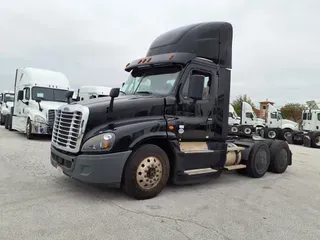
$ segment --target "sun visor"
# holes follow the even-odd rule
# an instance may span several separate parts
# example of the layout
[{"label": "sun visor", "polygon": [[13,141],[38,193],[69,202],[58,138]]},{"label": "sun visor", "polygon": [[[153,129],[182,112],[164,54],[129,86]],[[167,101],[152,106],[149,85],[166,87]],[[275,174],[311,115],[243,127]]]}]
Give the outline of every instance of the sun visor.
[{"label": "sun visor", "polygon": [[169,53],[175,53],[179,52],[197,54],[195,56],[209,59],[223,67],[230,68],[232,67],[232,47],[233,29],[231,24],[226,22],[208,22],[206,23],[202,23],[185,26],[169,31],[157,37],[151,45],[146,56],[151,56]]}]

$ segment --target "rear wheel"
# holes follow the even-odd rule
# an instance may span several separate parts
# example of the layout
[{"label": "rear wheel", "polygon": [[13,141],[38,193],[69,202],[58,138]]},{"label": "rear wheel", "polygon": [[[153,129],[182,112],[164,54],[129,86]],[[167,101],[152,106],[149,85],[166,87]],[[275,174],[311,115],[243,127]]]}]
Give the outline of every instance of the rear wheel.
[{"label": "rear wheel", "polygon": [[170,168],[169,160],[165,152],[159,147],[155,145],[148,144],[141,147],[136,150],[132,155],[125,166],[123,178],[123,188],[126,194],[131,197],[138,199],[147,199],[152,198],[156,196],[162,191],[166,184],[169,178]]},{"label": "rear wheel", "polygon": [[247,126],[243,128],[243,132],[247,135],[249,135],[253,132],[252,131],[251,127],[250,127]]},{"label": "rear wheel", "polygon": [[286,140],[290,138],[288,137],[291,136],[292,130],[290,129],[282,129],[282,140],[288,141]]},{"label": "rear wheel", "polygon": [[267,129],[265,133],[268,139],[276,139],[277,137],[277,131],[274,129]]},{"label": "rear wheel", "polygon": [[289,164],[290,157],[291,153],[288,144],[284,141],[276,140],[271,144],[270,151],[271,158],[269,170],[275,173],[281,173],[285,172]]},{"label": "rear wheel", "polygon": [[259,178],[265,175],[265,174],[268,170],[270,163],[270,151],[268,145],[264,143],[259,143],[255,145],[251,151],[248,162],[247,163],[247,171],[248,175],[254,178]]},{"label": "rear wheel", "polygon": [[232,126],[231,128],[231,132],[234,133],[238,133],[239,131],[238,126]]},{"label": "rear wheel", "polygon": [[311,146],[314,148],[320,148],[320,132],[314,132],[311,136]]}]

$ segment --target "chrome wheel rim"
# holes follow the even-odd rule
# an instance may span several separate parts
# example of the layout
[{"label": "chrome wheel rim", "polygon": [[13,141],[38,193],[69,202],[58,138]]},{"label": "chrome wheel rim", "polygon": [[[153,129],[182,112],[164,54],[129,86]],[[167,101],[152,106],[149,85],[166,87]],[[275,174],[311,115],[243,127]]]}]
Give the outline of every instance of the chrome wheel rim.
[{"label": "chrome wheel rim", "polygon": [[275,131],[271,130],[273,131],[268,132],[268,137],[273,139],[273,137],[274,139],[276,135]]},{"label": "chrome wheel rim", "polygon": [[154,156],[150,156],[142,160],[137,169],[136,174],[136,179],[138,184],[141,188],[146,190],[151,189],[157,186],[159,183],[162,177],[163,173],[163,168],[160,160]]}]

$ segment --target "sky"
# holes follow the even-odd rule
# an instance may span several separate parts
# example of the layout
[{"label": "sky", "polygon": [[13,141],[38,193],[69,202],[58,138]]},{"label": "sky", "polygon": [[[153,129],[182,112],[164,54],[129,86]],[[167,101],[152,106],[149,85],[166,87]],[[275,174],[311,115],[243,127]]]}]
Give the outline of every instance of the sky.
[{"label": "sky", "polygon": [[320,26],[320,0],[270,0],[266,1],[248,0],[199,0],[195,1],[187,0],[137,1],[121,0],[114,1],[98,0],[87,1],[79,0],[57,0],[53,1],[33,0],[2,1],[0,11],[0,91],[13,89],[15,69],[25,67],[45,68],[62,72],[68,77],[73,89],[85,85],[92,85],[118,87],[127,79],[128,73],[124,71],[125,65],[133,60],[144,57],[152,41],[159,35],[174,28],[194,23],[210,21],[229,21],[234,27],[233,46],[233,62],[231,80],[231,100],[241,94],[246,94],[256,103],[267,99],[275,102],[277,107],[291,102],[303,103],[311,99],[319,99],[320,79]]}]

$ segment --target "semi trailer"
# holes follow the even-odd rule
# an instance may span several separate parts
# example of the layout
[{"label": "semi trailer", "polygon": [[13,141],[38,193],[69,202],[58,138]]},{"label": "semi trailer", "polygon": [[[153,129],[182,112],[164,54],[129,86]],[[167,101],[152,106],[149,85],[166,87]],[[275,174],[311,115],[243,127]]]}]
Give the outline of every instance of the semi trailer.
[{"label": "semi trailer", "polygon": [[[125,70],[130,74],[121,89],[113,88],[107,98],[98,98],[64,105],[57,110],[51,142],[51,164],[66,176],[85,182],[95,184],[105,184],[109,186],[121,187],[128,196],[138,199],[147,199],[157,196],[170,180],[176,184],[191,184],[204,182],[219,177],[222,172],[236,170],[255,178],[260,178],[269,170],[276,173],[283,173],[292,162],[292,154],[287,143],[280,140],[269,140],[259,137],[247,139],[228,136],[228,117],[231,73],[233,26],[227,22],[205,22],[181,27],[162,34],[154,40],[145,56],[127,64]],[[72,97],[72,92],[67,95]]]},{"label": "semi trailer", "polygon": [[68,90],[70,90],[70,85],[66,76],[62,73],[50,70],[37,68],[25,67],[26,68],[16,69],[15,82],[14,81],[15,93],[14,101],[8,121],[6,125],[9,130],[15,130],[26,134],[27,138],[30,139],[36,134],[47,135],[51,135],[56,109],[62,105],[66,104],[66,100],[65,95]]},{"label": "semi trailer", "polygon": [[9,115],[11,107],[13,106],[14,97],[14,93],[15,92],[6,90],[0,93],[0,125],[4,125],[7,117]]},{"label": "semi trailer", "polygon": [[289,133],[291,133],[287,139],[288,143],[295,144],[302,144],[307,147],[318,148],[320,148],[320,102],[318,102],[314,100],[309,100],[311,101],[307,101],[308,108],[302,111],[302,119],[301,130],[296,130]]}]

